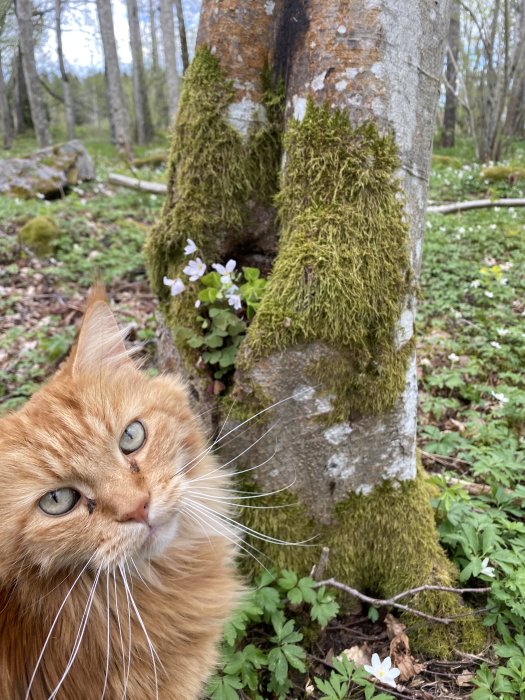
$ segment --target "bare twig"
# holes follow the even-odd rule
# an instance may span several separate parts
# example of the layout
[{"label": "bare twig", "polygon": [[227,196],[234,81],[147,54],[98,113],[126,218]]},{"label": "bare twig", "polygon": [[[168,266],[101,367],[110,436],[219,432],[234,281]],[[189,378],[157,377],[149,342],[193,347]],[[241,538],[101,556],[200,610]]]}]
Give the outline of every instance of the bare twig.
[{"label": "bare twig", "polygon": [[[333,587],[376,607],[382,607],[387,606],[394,607],[422,618],[442,624],[451,624],[458,616],[444,618],[433,616],[403,604],[396,602],[405,597],[425,591],[438,591],[454,593],[460,595],[467,593],[486,593],[490,591],[490,587],[474,588],[464,588],[460,589],[451,587],[432,585],[424,585],[401,592],[388,599],[379,599],[368,596],[349,586],[340,582],[333,578],[316,583],[316,588],[323,586]],[[473,611],[467,614],[475,614],[475,611]]]},{"label": "bare twig", "polygon": [[525,198],[509,198],[505,199],[490,200],[488,199],[482,200],[474,200],[462,202],[457,202],[453,203],[427,207],[427,212],[432,213],[439,213],[443,214],[454,213],[472,209],[495,207],[521,207],[525,206]]},{"label": "bare twig", "polygon": [[120,186],[136,190],[157,194],[165,194],[167,191],[167,187],[164,183],[150,182],[128,177],[114,173],[110,173],[108,177],[108,182],[111,184]]},{"label": "bare twig", "polygon": [[311,570],[310,575],[315,581],[321,580],[324,574],[328,562],[330,550],[328,547],[324,546],[322,549],[320,557],[318,564],[314,565]]}]

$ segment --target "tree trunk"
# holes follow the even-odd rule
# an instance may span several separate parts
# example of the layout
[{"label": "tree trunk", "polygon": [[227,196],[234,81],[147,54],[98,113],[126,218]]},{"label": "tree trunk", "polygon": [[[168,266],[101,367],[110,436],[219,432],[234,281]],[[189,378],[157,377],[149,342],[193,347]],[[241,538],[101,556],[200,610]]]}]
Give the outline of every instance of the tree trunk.
[{"label": "tree trunk", "polygon": [[151,70],[152,74],[155,114],[155,123],[159,126],[166,126],[168,123],[168,115],[166,97],[164,87],[164,79],[160,70],[158,49],[156,16],[154,0],[149,0],[149,16],[151,47],[152,66]]},{"label": "tree trunk", "polygon": [[75,123],[74,106],[69,79],[65,66],[62,44],[61,15],[62,5],[62,0],[55,0],[55,25],[57,44],[57,50],[59,65],[63,88],[65,109],[66,113],[67,135],[67,140],[73,140],[75,137]]},{"label": "tree trunk", "polygon": [[130,43],[133,65],[133,89],[135,116],[136,137],[138,145],[143,145],[152,140],[153,133],[144,68],[141,36],[137,4],[136,0],[127,0],[127,8],[130,37]]},{"label": "tree trunk", "polygon": [[175,32],[173,14],[173,8],[171,0],[160,0],[160,14],[166,76],[166,80],[168,100],[168,112],[170,124],[173,121],[178,107],[180,92],[180,77],[177,70],[176,59]]},{"label": "tree trunk", "polygon": [[16,0],[15,8],[19,32],[19,38],[24,75],[31,109],[31,115],[39,147],[44,147],[51,144],[51,138],[48,121],[38,76],[34,54],[32,14],[32,5],[31,0]]},{"label": "tree trunk", "polygon": [[1,51],[0,54],[0,111],[2,120],[3,136],[3,144],[5,149],[11,149],[13,138],[14,137],[12,120],[8,102],[6,85],[4,80]]},{"label": "tree trunk", "polygon": [[12,78],[12,93],[13,97],[12,112],[13,122],[15,134],[20,134],[32,127],[31,115],[25,80],[23,72],[21,49],[19,48],[15,55],[13,63]]},{"label": "tree trunk", "polygon": [[189,59],[187,43],[185,24],[182,5],[182,0],[175,0],[179,33],[180,42],[181,50],[181,55],[183,67],[183,72],[185,72],[188,67],[189,63]]},{"label": "tree trunk", "polygon": [[111,127],[117,148],[129,156],[131,155],[130,128],[129,117],[122,86],[114,30],[112,13],[110,0],[97,0],[97,10],[104,54],[108,94],[109,112]]},{"label": "tree trunk", "polygon": [[[255,3],[224,0],[217,14],[215,2],[205,0],[202,7],[196,57],[187,74],[175,130],[164,217],[147,240],[146,255],[150,278],[163,303],[169,328],[174,331],[181,354],[172,364],[184,367],[202,404],[208,402],[217,383],[204,370],[198,350],[192,355],[178,329],[194,326],[195,311],[190,291],[171,298],[161,278],[182,276],[185,238],[192,238],[205,262],[224,262],[231,257],[243,263],[250,245],[254,260],[264,234],[249,224],[257,201],[273,200],[272,186],[261,188],[261,152],[267,173],[279,170],[275,135],[279,133],[279,79],[270,90],[265,65],[284,82],[285,125],[282,173],[277,198],[281,228],[279,245],[268,286],[237,356],[234,376],[227,381],[235,418],[248,418],[274,404],[265,415],[277,428],[264,440],[270,426],[263,420],[232,434],[222,450],[226,461],[239,460],[241,484],[261,491],[259,502],[288,508],[250,509],[243,522],[273,538],[298,541],[315,535],[331,549],[330,572],[355,587],[385,596],[420,584],[450,584],[456,574],[438,544],[426,483],[416,464],[415,284],[419,273],[432,136],[448,14],[447,2],[431,6],[423,0],[352,0],[344,4],[331,0]],[[449,652],[460,643],[474,650],[484,639],[477,623],[463,616],[447,630],[420,630],[410,640],[427,654]],[[276,564],[306,570],[315,562],[316,551],[271,546],[265,549]],[[437,593],[417,598],[418,606],[460,615],[464,610],[453,595]],[[241,425],[220,407],[215,405],[216,428],[226,419],[222,434]]]},{"label": "tree trunk", "polygon": [[460,38],[460,6],[458,0],[454,0],[447,41],[446,76],[446,97],[443,121],[443,127],[440,144],[443,147],[453,147],[455,143],[455,136],[457,101],[456,95],[457,85],[457,72],[456,68],[459,54]]}]

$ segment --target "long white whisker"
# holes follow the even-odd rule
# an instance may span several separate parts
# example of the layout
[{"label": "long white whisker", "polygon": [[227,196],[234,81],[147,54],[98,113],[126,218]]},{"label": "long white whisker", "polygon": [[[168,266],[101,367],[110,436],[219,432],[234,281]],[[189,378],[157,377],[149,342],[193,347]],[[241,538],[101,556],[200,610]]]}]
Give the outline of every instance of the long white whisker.
[{"label": "long white whisker", "polygon": [[[128,616],[128,660],[126,672],[125,681],[122,698],[127,697],[127,690],[129,679],[130,670],[131,662],[131,639],[132,635],[131,616],[131,609],[127,586],[126,588],[125,584],[124,587],[126,597]],[[119,565],[119,569],[123,583],[124,585],[124,580],[122,576],[122,571],[120,563]]]},{"label": "long white whisker", "polygon": [[77,577],[68,591],[58,610],[44,643],[28,685],[25,696],[25,700],[29,699],[30,692],[39,667],[52,634],[61,613],[75,586],[91,562],[95,555],[93,554],[81,570]]},{"label": "long white whisker", "polygon": [[[294,480],[289,484],[274,491],[262,493],[246,491],[237,491],[226,488],[218,488],[215,486],[209,486],[209,487],[199,484],[195,490],[191,488],[191,494],[197,493],[201,494],[202,491],[209,490],[214,492],[221,491],[225,493],[225,496],[217,496],[218,499],[223,500],[229,500],[230,502],[234,502],[238,500],[249,500],[257,498],[262,498],[274,495],[282,492],[288,490],[296,484],[296,477]],[[247,494],[249,495],[237,496],[232,496],[233,493],[238,493]]]},{"label": "long white whisker", "polygon": [[121,563],[119,566],[123,581],[128,593],[130,601],[134,610],[140,625],[145,635],[152,659],[155,683],[155,694],[156,700],[159,698],[158,691],[158,683],[157,670],[155,656],[158,656],[150,639],[135,602],[127,582],[127,577]]},{"label": "long white whisker", "polygon": [[110,605],[109,582],[109,566],[106,572],[106,602],[107,614],[106,618],[107,626],[107,636],[106,643],[107,641],[106,652],[106,664],[104,681],[103,692],[102,690],[101,700],[103,700],[106,692],[108,681],[109,670],[110,650]]},{"label": "long white whisker", "polygon": [[316,537],[314,537],[298,542],[291,542],[272,537],[259,532],[243,524],[238,522],[232,518],[209,507],[201,503],[191,502],[194,506],[204,510],[232,524],[233,526],[258,539],[272,543],[284,545],[305,546],[318,546],[306,544]]},{"label": "long white whisker", "polygon": [[62,684],[66,678],[74,662],[81,644],[87,625],[99,578],[101,571],[101,566],[99,566],[89,594],[85,609],[80,624],[76,639],[66,668],[63,674],[48,700],[53,700],[58,692]]},{"label": "long white whisker", "polygon": [[115,598],[115,609],[118,629],[121,647],[122,668],[124,675],[126,672],[125,657],[124,650],[123,637],[119,611],[117,586],[116,577],[115,567],[113,565],[114,594]]}]

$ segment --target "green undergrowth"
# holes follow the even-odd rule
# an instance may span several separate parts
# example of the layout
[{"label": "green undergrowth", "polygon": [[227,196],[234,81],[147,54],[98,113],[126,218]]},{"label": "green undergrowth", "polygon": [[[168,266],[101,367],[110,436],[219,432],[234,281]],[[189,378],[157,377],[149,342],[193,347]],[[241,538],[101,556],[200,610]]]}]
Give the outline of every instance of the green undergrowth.
[{"label": "green undergrowth", "polygon": [[[430,216],[427,226],[419,317],[420,402],[422,413],[418,432],[426,467],[436,472],[435,480],[442,492],[433,502],[437,509],[440,538],[459,569],[461,585],[470,586],[479,575],[491,589],[482,620],[496,638],[491,650],[485,654],[495,665],[482,664],[474,678],[473,700],[511,700],[522,696],[525,665],[525,527],[523,523],[525,515],[525,303],[525,209],[500,209],[496,207],[455,216]],[[442,167],[434,174],[431,186],[434,193],[448,180],[447,191],[454,191],[454,199],[467,199],[486,186],[478,166],[467,164],[462,168]],[[523,182],[504,179],[497,183],[498,195],[523,196]],[[485,489],[478,495],[469,495],[461,483],[450,482],[453,477]],[[483,575],[488,566],[494,576]]]},{"label": "green undergrowth", "polygon": [[[411,349],[397,350],[395,344],[395,326],[411,287],[408,250],[408,229],[403,217],[399,183],[394,173],[399,163],[393,137],[381,137],[373,123],[353,128],[345,114],[309,103],[303,121],[291,120],[285,135],[286,166],[276,200],[281,224],[281,238],[279,251],[265,295],[248,333],[240,368],[248,367],[260,357],[302,342],[324,341],[342,354],[339,363],[332,358],[315,368],[315,373],[322,375],[324,384],[337,396],[335,418],[347,416],[349,412],[376,413],[390,408],[404,387],[406,366]],[[341,381],[340,366],[345,368],[345,382]]]},{"label": "green undergrowth", "polygon": [[[168,301],[168,292],[162,281],[165,274],[174,279],[179,275],[184,261],[183,248],[188,238],[193,239],[205,260],[218,260],[226,240],[228,249],[233,249],[242,236],[250,215],[249,202],[269,203],[276,188],[280,154],[279,126],[281,115],[281,98],[272,92],[264,75],[268,123],[255,129],[245,138],[227,120],[229,106],[233,103],[235,95],[233,85],[207,47],[201,47],[186,74],[174,131],[168,170],[168,195],[161,219],[148,238],[145,253],[152,287],[161,300]],[[181,315],[186,322],[187,312],[181,299],[174,299],[168,314],[168,322],[176,322]]]}]

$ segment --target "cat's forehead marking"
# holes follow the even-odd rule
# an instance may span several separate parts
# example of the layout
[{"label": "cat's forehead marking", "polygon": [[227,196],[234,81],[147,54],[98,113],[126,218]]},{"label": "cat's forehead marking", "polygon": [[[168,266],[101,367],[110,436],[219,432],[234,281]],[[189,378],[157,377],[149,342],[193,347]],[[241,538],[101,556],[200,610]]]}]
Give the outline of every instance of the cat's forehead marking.
[{"label": "cat's forehead marking", "polygon": [[140,468],[136,459],[132,458],[129,460],[130,466],[130,471],[135,474],[140,472]]}]

